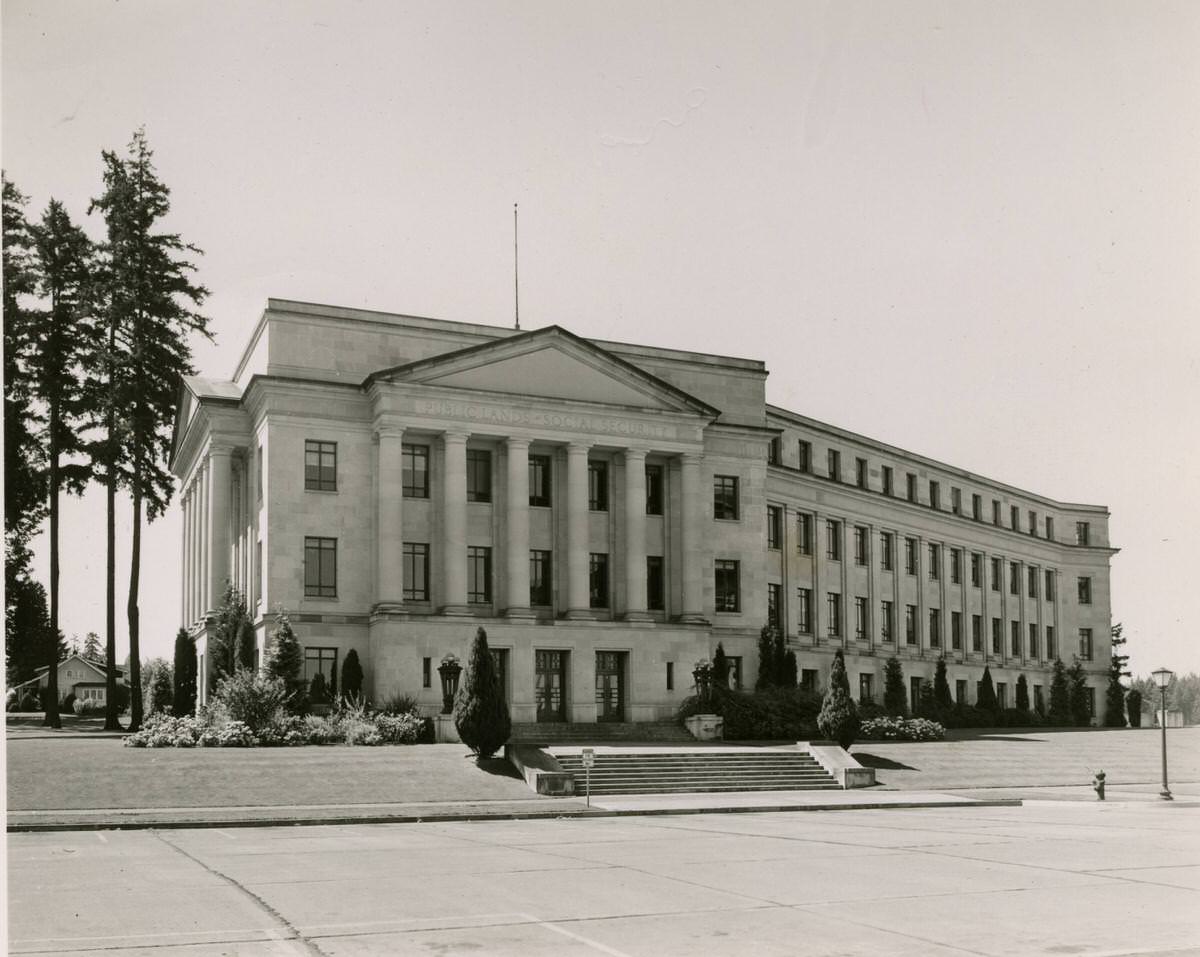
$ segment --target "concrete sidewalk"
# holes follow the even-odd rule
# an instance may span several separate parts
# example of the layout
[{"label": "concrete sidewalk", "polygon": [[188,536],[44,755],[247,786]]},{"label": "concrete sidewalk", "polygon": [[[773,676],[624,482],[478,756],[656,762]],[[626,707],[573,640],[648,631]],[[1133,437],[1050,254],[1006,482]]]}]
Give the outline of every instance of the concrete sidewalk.
[{"label": "concrete sidewalk", "polygon": [[905,808],[1016,806],[1021,800],[1007,796],[972,796],[934,792],[859,789],[850,791],[770,791],[643,795],[607,795],[594,797],[589,805],[585,797],[518,800],[332,805],[120,808],[10,811],[7,816],[8,832],[158,828],[235,827],[332,824],[407,823],[436,821],[505,820],[779,811],[815,811]]}]

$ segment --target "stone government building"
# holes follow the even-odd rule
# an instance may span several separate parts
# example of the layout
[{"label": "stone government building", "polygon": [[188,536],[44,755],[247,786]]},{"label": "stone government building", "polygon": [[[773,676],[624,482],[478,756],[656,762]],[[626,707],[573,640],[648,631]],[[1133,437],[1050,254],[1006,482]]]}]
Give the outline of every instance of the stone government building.
[{"label": "stone government building", "polygon": [[477,625],[486,626],[516,722],[648,721],[669,717],[692,689],[691,668],[722,642],[743,687],[756,679],[758,633],[766,622],[782,628],[797,655],[803,684],[823,689],[838,647],[861,697],[881,700],[884,661],[897,654],[914,693],[944,653],[952,691],[971,704],[986,662],[1003,704],[1013,707],[1017,677],[1025,673],[1032,701],[1047,698],[1054,656],[1084,660],[1094,703],[1103,696],[1110,644],[1108,509],[1054,501],[765,403],[766,366],[760,361],[581,338],[557,326],[528,331],[270,299],[230,380],[186,377],[172,445],[172,467],[182,486],[182,622],[197,641],[202,702],[211,695],[210,618],[229,580],[246,594],[262,657],[278,607],[286,608],[305,652],[305,673],[335,677],[351,648],[359,653],[370,698],[414,694],[429,713],[441,706],[437,666],[448,651],[464,657]]}]

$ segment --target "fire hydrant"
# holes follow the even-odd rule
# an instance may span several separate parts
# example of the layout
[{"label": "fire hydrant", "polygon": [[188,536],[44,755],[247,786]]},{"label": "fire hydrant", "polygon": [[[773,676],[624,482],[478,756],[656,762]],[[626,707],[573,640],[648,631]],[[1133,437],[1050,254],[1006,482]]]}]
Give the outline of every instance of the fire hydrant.
[{"label": "fire hydrant", "polygon": [[1094,781],[1092,785],[1098,796],[1098,800],[1105,801],[1105,773],[1101,770],[1096,772]]}]

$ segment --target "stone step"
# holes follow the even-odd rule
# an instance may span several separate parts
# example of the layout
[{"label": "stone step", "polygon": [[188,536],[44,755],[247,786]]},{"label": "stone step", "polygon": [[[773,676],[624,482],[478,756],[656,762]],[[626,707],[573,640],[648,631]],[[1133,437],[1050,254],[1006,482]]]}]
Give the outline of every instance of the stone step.
[{"label": "stone step", "polygon": [[[831,782],[813,782],[778,784],[759,784],[755,782],[721,783],[693,783],[673,785],[646,784],[610,785],[598,784],[593,778],[590,790],[590,794],[647,794],[743,792],[819,790],[839,790],[836,784]],[[584,780],[581,778],[576,781],[576,795],[582,795],[587,790]]]}]

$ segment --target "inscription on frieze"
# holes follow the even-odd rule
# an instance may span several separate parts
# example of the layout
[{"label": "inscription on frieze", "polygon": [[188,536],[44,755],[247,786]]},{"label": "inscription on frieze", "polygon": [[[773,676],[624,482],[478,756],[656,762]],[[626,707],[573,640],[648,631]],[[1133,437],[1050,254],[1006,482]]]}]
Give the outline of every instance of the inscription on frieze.
[{"label": "inscription on frieze", "polygon": [[417,399],[414,403],[415,414],[435,417],[448,418],[501,426],[521,426],[575,433],[602,433],[639,438],[673,440],[677,438],[677,429],[671,425],[593,414],[531,410],[438,399]]}]

